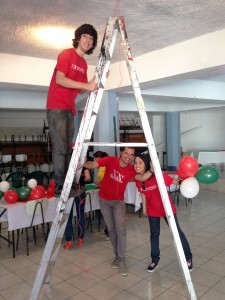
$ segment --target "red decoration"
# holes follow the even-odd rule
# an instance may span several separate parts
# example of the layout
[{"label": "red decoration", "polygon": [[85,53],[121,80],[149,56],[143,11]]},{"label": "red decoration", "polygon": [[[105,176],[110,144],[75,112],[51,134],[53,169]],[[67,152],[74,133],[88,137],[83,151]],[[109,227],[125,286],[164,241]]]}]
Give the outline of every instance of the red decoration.
[{"label": "red decoration", "polygon": [[42,190],[44,189],[40,189],[37,185],[36,187],[32,189],[29,197],[28,200],[35,200],[43,198],[45,198],[46,194],[45,196],[45,191]]},{"label": "red decoration", "polygon": [[194,158],[190,156],[187,156],[182,159],[181,158],[179,169],[181,173],[187,177],[194,177],[198,170],[198,161]]},{"label": "red decoration", "polygon": [[41,185],[38,185],[35,187],[41,190],[45,193],[46,191],[45,187]]},{"label": "red decoration", "polygon": [[19,198],[19,196],[17,192],[13,190],[9,190],[4,193],[4,198],[7,203],[12,204],[17,202]]},{"label": "red decoration", "polygon": [[188,176],[183,172],[179,169],[178,168],[177,173],[180,179],[184,179],[183,180],[189,177],[190,176]]},{"label": "red decoration", "polygon": [[48,187],[47,189],[46,196],[47,194],[47,198],[51,198],[54,197],[55,191],[55,189],[51,187]]},{"label": "red decoration", "polygon": [[50,182],[49,187],[54,188],[55,188],[55,182],[53,178]]}]

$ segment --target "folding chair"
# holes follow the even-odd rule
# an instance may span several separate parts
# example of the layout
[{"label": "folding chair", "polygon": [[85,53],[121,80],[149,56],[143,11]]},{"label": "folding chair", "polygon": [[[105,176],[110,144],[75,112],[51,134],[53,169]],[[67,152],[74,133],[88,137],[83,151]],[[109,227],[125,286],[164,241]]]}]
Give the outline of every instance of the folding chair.
[{"label": "folding chair", "polygon": [[27,182],[31,179],[36,179],[38,185],[47,185],[49,182],[49,178],[47,174],[47,173],[40,171],[35,171],[31,173],[28,173],[26,176],[26,182]]},{"label": "folding chair", "polygon": [[25,174],[21,172],[14,172],[10,174],[6,177],[5,181],[11,182],[13,187],[18,188],[22,187],[25,180]]}]

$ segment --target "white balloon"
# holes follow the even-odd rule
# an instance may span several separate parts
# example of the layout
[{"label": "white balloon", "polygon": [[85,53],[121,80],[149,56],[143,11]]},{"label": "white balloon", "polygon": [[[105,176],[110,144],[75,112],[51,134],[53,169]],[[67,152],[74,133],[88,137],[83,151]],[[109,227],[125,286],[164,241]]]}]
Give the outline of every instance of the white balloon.
[{"label": "white balloon", "polygon": [[34,188],[37,186],[37,182],[36,179],[30,179],[27,184],[29,186],[27,187]]},{"label": "white balloon", "polygon": [[0,182],[0,190],[4,193],[8,190],[10,186],[9,182],[5,181],[1,181],[3,182]]},{"label": "white balloon", "polygon": [[180,186],[180,190],[182,195],[186,198],[193,198],[198,194],[199,190],[199,184],[196,178],[194,177],[190,177],[184,180],[183,180]]}]

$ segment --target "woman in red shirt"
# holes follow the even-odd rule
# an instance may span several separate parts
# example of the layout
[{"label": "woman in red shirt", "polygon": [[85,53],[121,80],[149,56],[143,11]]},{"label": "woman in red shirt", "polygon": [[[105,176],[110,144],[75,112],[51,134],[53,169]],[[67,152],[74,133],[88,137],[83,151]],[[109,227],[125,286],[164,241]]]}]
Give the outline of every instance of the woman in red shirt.
[{"label": "woman in red shirt", "polygon": [[[158,265],[160,257],[159,241],[160,229],[160,218],[163,217],[168,225],[168,223],[162,200],[150,158],[149,154],[141,154],[136,156],[134,166],[136,173],[143,174],[149,170],[152,174],[150,178],[144,182],[136,181],[136,185],[142,197],[143,213],[144,215],[148,216],[150,228],[151,254],[152,261],[148,268],[148,272],[153,272]],[[179,225],[176,214],[176,208],[174,204],[170,195],[168,195],[173,213],[184,252],[187,261],[188,267],[191,272],[192,268],[192,255],[189,244],[184,233],[182,231]],[[164,181],[166,186],[175,185],[179,184],[179,180],[171,177],[165,174],[163,174]]]}]

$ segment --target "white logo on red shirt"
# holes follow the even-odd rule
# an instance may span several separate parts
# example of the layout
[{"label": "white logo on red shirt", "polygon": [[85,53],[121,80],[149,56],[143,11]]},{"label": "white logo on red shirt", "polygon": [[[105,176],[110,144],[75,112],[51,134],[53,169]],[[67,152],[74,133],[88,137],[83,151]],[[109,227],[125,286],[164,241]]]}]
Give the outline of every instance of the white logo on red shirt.
[{"label": "white logo on red shirt", "polygon": [[79,72],[83,73],[84,75],[84,69],[74,64],[71,64],[71,68],[77,70]]},{"label": "white logo on red shirt", "polygon": [[157,189],[157,185],[153,185],[153,186],[146,187],[144,190],[143,188],[140,190],[145,191],[153,190]]},{"label": "white logo on red shirt", "polygon": [[111,175],[110,173],[110,177],[114,180],[120,183],[123,183],[123,180],[124,176],[117,171],[115,169]]}]

